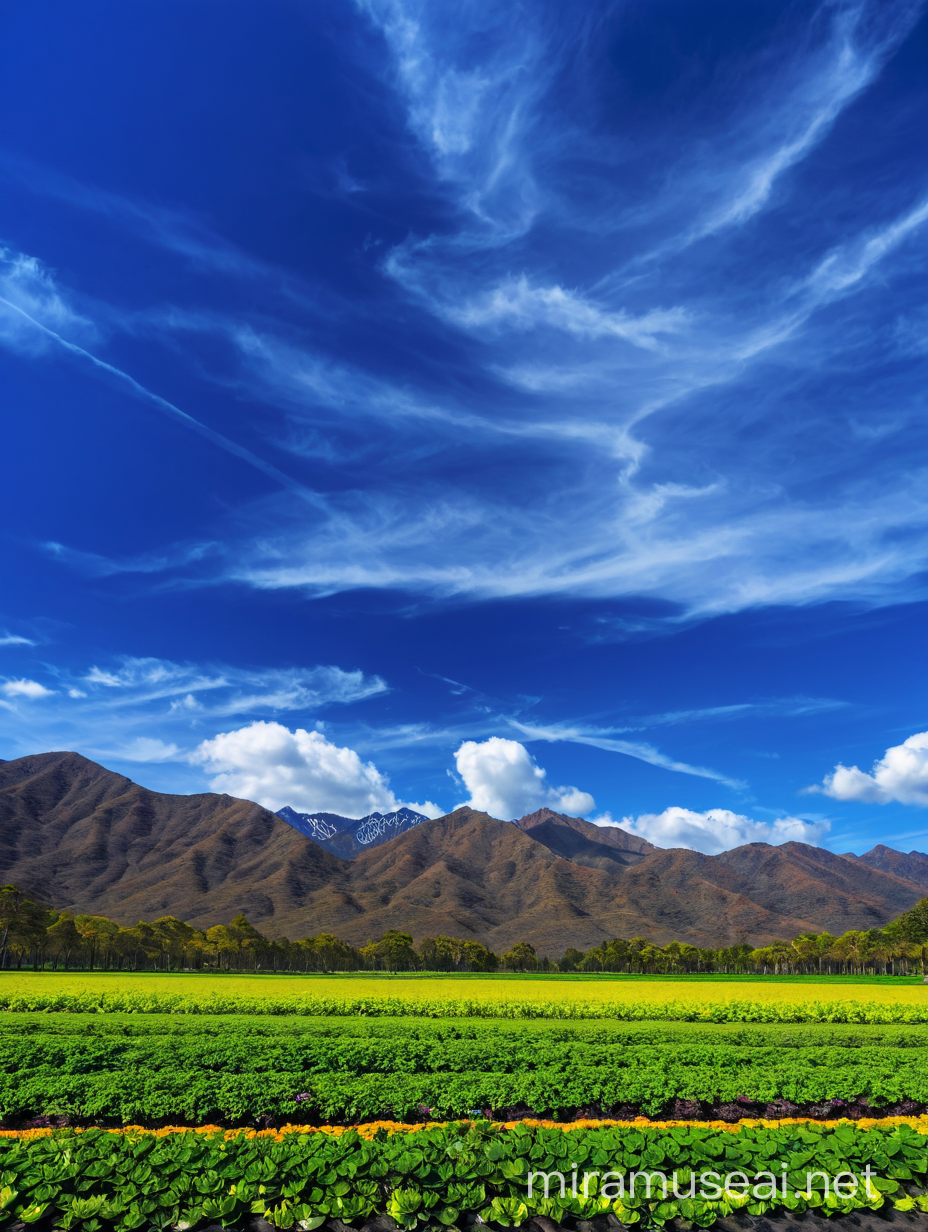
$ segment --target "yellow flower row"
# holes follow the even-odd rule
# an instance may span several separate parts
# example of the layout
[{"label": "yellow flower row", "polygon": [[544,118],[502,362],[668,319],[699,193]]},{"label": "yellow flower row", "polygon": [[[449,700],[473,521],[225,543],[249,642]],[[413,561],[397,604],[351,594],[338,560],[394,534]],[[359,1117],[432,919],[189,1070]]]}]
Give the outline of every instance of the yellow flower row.
[{"label": "yellow flower row", "polygon": [[[743,1119],[736,1122],[671,1120],[653,1121],[640,1117],[630,1120],[584,1119],[565,1123],[551,1120],[529,1119],[491,1123],[495,1128],[512,1129],[518,1127],[558,1129],[567,1132],[579,1129],[613,1128],[646,1129],[701,1128],[736,1133],[741,1127],[773,1129],[795,1124],[815,1124],[830,1128],[846,1125],[867,1129],[907,1125],[919,1133],[928,1136],[928,1114],[916,1117],[902,1116],[875,1118],[819,1120],[808,1117],[773,1119]],[[278,1129],[255,1130],[246,1128],[226,1129],[212,1125],[193,1128],[184,1126],[170,1126],[152,1130],[132,1125],[104,1130],[112,1134],[161,1137],[182,1133],[222,1136],[225,1141],[241,1137],[281,1141],[286,1135],[322,1133],[338,1136],[355,1129],[363,1139],[372,1139],[379,1130],[391,1133],[415,1133],[426,1129],[442,1127],[450,1122],[405,1123],[383,1120],[351,1126],[326,1126],[286,1125]],[[47,1127],[19,1130],[0,1130],[0,1138],[29,1140],[50,1136],[56,1130]],[[75,1128],[72,1132],[81,1133],[82,1128]]]}]

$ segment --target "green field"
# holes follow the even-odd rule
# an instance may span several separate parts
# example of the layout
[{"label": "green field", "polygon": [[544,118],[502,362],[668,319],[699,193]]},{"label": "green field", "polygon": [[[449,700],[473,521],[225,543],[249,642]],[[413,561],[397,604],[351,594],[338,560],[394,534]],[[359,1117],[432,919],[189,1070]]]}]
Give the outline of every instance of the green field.
[{"label": "green field", "polygon": [[75,981],[79,984],[88,979],[169,981],[203,981],[207,984],[243,979],[265,981],[323,982],[328,983],[363,980],[378,984],[397,982],[458,983],[463,985],[475,982],[488,985],[518,983],[580,985],[584,984],[671,983],[695,985],[712,984],[735,985],[740,983],[785,985],[794,984],[839,985],[843,984],[884,985],[895,987],[922,985],[922,975],[858,974],[852,973],[763,975],[742,973],[658,973],[654,974],[599,972],[504,972],[384,971],[228,972],[224,970],[190,971],[113,971],[76,969],[54,971],[46,969],[37,972],[27,968],[20,970],[8,969],[0,972],[0,982],[49,978],[59,982]]},{"label": "green field", "polygon": [[0,1049],[0,1114],[9,1124],[48,1114],[81,1120],[246,1124],[465,1116],[475,1110],[568,1118],[593,1108],[598,1114],[668,1116],[686,1104],[688,1117],[730,1106],[773,1116],[803,1107],[820,1116],[847,1107],[911,1110],[928,1104],[928,990],[919,984],[691,980],[440,977],[207,975],[5,973],[0,985]]},{"label": "green field", "polygon": [[0,1020],[0,1114],[10,1122],[45,1113],[126,1123],[176,1123],[347,1122],[380,1119],[455,1118],[480,1110],[504,1119],[513,1115],[571,1116],[594,1107],[599,1115],[673,1115],[676,1100],[697,1101],[704,1109],[744,1101],[743,1114],[776,1114],[769,1104],[822,1105],[822,1114],[841,1115],[841,1109],[863,1098],[877,1108],[928,1101],[928,1027],[829,1025],[743,1025],[524,1021],[275,1017],[27,1014]]}]

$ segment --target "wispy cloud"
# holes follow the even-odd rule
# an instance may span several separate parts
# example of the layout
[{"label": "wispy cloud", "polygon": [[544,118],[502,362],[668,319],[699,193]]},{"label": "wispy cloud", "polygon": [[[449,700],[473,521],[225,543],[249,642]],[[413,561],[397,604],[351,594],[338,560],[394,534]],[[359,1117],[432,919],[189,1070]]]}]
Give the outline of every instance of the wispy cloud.
[{"label": "wispy cloud", "polygon": [[133,557],[121,558],[110,558],[97,553],[82,551],[54,541],[50,541],[40,545],[50,557],[89,577],[103,578],[123,574],[160,574],[169,570],[176,571],[192,564],[196,564],[218,551],[220,545],[212,543],[176,546],[170,551],[161,553],[143,553]]},{"label": "wispy cloud", "polygon": [[[777,95],[763,99],[766,116],[758,126],[758,110],[754,110],[739,132],[731,135],[744,161],[733,173],[725,196],[682,238],[686,242],[706,237],[726,228],[743,224],[767,206],[778,179],[809,155],[824,138],[843,111],[875,80],[887,59],[910,32],[924,6],[910,0],[879,5],[853,0],[824,7],[821,16],[831,24],[822,46],[809,51],[786,69],[783,80],[777,82]],[[758,155],[750,151],[759,139],[767,146]]]},{"label": "wispy cloud", "polygon": [[242,549],[226,575],[263,589],[300,588],[313,595],[358,587],[407,589],[443,596],[500,597],[522,595],[650,596],[676,602],[691,618],[777,604],[807,604],[848,597],[875,603],[913,599],[924,593],[916,575],[928,556],[928,509],[923,476],[917,472],[892,494],[876,483],[861,485],[854,499],[810,502],[807,506],[745,495],[739,521],[733,516],[740,503],[707,496],[702,516],[687,516],[689,499],[663,497],[651,519],[623,522],[623,503],[610,493],[588,494],[572,508],[567,491],[550,492],[551,499],[524,509],[476,497],[450,499],[435,482],[372,499],[350,494],[341,499],[342,518],[321,527],[311,539],[298,535],[279,537],[271,560],[263,542]]},{"label": "wispy cloud", "polygon": [[107,191],[96,185],[83,182],[56,169],[12,156],[8,151],[0,151],[0,168],[10,180],[35,195],[56,199],[70,207],[97,215],[154,246],[183,259],[197,273],[219,275],[234,281],[259,284],[268,292],[282,297],[298,305],[302,311],[331,311],[341,298],[319,284],[310,284],[292,271],[261,259],[220,234],[213,221],[188,208],[168,206]]},{"label": "wispy cloud", "polygon": [[197,711],[220,717],[266,711],[307,709],[325,703],[357,701],[384,692],[387,685],[378,677],[366,677],[361,671],[349,671],[329,666],[306,669],[273,669],[254,671],[231,667],[205,668],[150,658],[124,658],[111,669],[93,665],[79,680],[86,687],[102,686],[109,693],[98,694],[103,704],[116,708],[147,702],[169,701],[174,710]]},{"label": "wispy cloud", "polygon": [[747,784],[705,767],[691,765],[668,756],[647,743],[621,740],[595,730],[563,725],[542,726],[512,720],[512,726],[530,740],[577,743],[628,756],[666,770],[716,781],[734,790],[743,790]]},{"label": "wispy cloud", "polygon": [[536,24],[523,22],[520,10],[472,5],[464,23],[457,23],[456,37],[450,38],[445,13],[401,0],[357,0],[360,7],[381,30],[393,54],[396,85],[406,101],[409,125],[419,138],[442,181],[453,186],[461,206],[481,231],[483,242],[499,243],[525,232],[536,214],[539,195],[530,161],[526,156],[525,137],[533,128],[532,102],[542,94],[551,74],[552,61],[544,53],[549,50],[549,33]]},{"label": "wispy cloud", "polygon": [[670,726],[706,722],[723,722],[748,717],[800,717],[808,715],[816,715],[846,708],[850,703],[837,699],[803,697],[770,699],[764,701],[735,703],[727,705],[664,712],[632,720],[627,730],[656,726]]},{"label": "wispy cloud", "polygon": [[[597,57],[609,44],[568,8],[504,9],[474,0],[457,15],[402,0],[363,0],[359,6],[383,37],[379,87],[394,91],[415,141],[433,225],[392,227],[390,243],[357,255],[377,294],[341,299],[338,330],[320,329],[318,305],[299,306],[308,284],[281,299],[273,267],[225,240],[203,217],[125,199],[50,174],[37,177],[39,190],[187,259],[196,273],[270,290],[252,312],[161,303],[99,314],[31,257],[8,253],[0,281],[0,341],[26,357],[52,347],[262,473],[278,488],[183,543],[118,558],[88,543],[48,546],[59,559],[94,576],[181,574],[193,584],[221,581],[319,596],[354,588],[394,589],[442,599],[545,595],[656,599],[665,613],[652,621],[695,620],[750,608],[850,600],[875,605],[921,598],[928,551],[928,501],[916,451],[901,449],[885,421],[904,425],[919,409],[917,388],[887,376],[871,339],[891,337],[919,310],[928,204],[917,176],[874,194],[855,194],[853,166],[840,212],[822,205],[818,194],[777,195],[788,170],[846,164],[838,119],[871,87],[922,8],[905,0],[827,4],[776,27],[770,45],[705,87],[711,99],[681,143],[659,130],[636,155],[621,117],[595,93]],[[312,488],[152,391],[107,358],[103,334],[120,329],[189,360],[197,378],[256,408],[252,419],[271,456],[289,455],[298,474],[320,475]],[[608,6],[598,18],[612,34],[621,9]],[[638,157],[656,159],[666,173],[645,174]]]},{"label": "wispy cloud", "polygon": [[89,318],[75,310],[62,294],[52,275],[37,258],[5,248],[0,248],[0,344],[19,353],[31,356],[41,354],[53,340],[65,346],[75,345],[61,337],[61,332],[84,340],[97,338],[97,329]]},{"label": "wispy cloud", "polygon": [[501,327],[524,330],[547,326],[562,330],[580,339],[616,339],[649,349],[657,349],[659,335],[678,333],[687,324],[688,314],[683,308],[654,309],[636,318],[623,310],[611,311],[605,310],[576,292],[558,286],[534,287],[524,275],[516,279],[510,279],[464,304],[445,307],[445,317],[466,328]]},{"label": "wispy cloud", "polygon": [[21,678],[17,679],[9,679],[0,684],[0,691],[9,698],[21,698],[33,701],[51,696],[54,691],[31,679]]},{"label": "wispy cloud", "polygon": [[10,679],[0,685],[0,690],[8,700],[0,717],[0,733],[16,755],[60,747],[73,748],[90,756],[133,762],[183,761],[193,744],[212,734],[230,718],[247,718],[292,713],[320,714],[330,707],[347,706],[385,693],[388,687],[380,677],[334,667],[248,669],[226,665],[179,663],[157,658],[123,657],[112,661],[92,663],[79,672],[45,664],[44,680]]}]

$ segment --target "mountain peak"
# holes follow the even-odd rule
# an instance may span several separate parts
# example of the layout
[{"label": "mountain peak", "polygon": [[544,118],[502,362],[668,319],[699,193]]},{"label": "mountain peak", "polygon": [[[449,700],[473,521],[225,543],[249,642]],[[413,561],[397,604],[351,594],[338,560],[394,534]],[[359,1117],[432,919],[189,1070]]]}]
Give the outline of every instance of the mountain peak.
[{"label": "mountain peak", "polygon": [[385,814],[375,811],[359,819],[326,812],[311,813],[299,813],[288,805],[276,812],[279,817],[331,853],[342,858],[353,858],[365,849],[382,844],[429,819],[424,815],[404,806]]},{"label": "mountain peak", "polygon": [[907,880],[928,889],[928,855],[914,850],[907,854],[882,844],[878,844],[875,848],[854,859],[870,868]]}]

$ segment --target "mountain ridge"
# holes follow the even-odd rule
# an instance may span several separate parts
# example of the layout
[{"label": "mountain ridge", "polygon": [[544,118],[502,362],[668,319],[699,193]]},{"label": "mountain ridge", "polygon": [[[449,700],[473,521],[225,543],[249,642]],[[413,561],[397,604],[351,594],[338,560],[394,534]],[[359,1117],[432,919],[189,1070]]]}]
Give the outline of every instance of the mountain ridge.
[{"label": "mountain ridge", "polygon": [[[543,810],[512,825],[466,807],[434,820],[426,820],[348,860],[331,854],[276,814],[254,803],[212,793],[170,795],[151,791],[74,753],[41,754],[0,763],[0,876],[62,908],[106,915],[125,923],[171,913],[203,928],[243,912],[267,935],[307,936],[328,930],[358,945],[393,927],[412,932],[416,939],[441,933],[479,940],[499,951],[522,939],[555,956],[569,946],[585,949],[616,936],[646,936],[660,945],[675,939],[699,945],[762,944],[808,931],[877,927],[914,905],[925,894],[925,885],[875,865],[897,863],[888,847],[852,859],[804,844],[749,844],[714,857],[683,849],[658,849],[620,829],[601,836],[589,822]],[[573,843],[593,864],[566,859],[553,848]],[[921,852],[911,866],[921,877]]]},{"label": "mountain ridge", "polygon": [[913,850],[907,853],[879,844],[874,849],[860,856],[850,853],[844,853],[844,858],[862,863],[873,869],[892,873],[919,884],[928,890],[928,855]]},{"label": "mountain ridge", "polygon": [[334,855],[347,859],[353,858],[365,849],[382,844],[420,823],[429,820],[427,816],[405,806],[384,814],[375,811],[357,820],[328,812],[302,814],[286,805],[276,815]]}]

